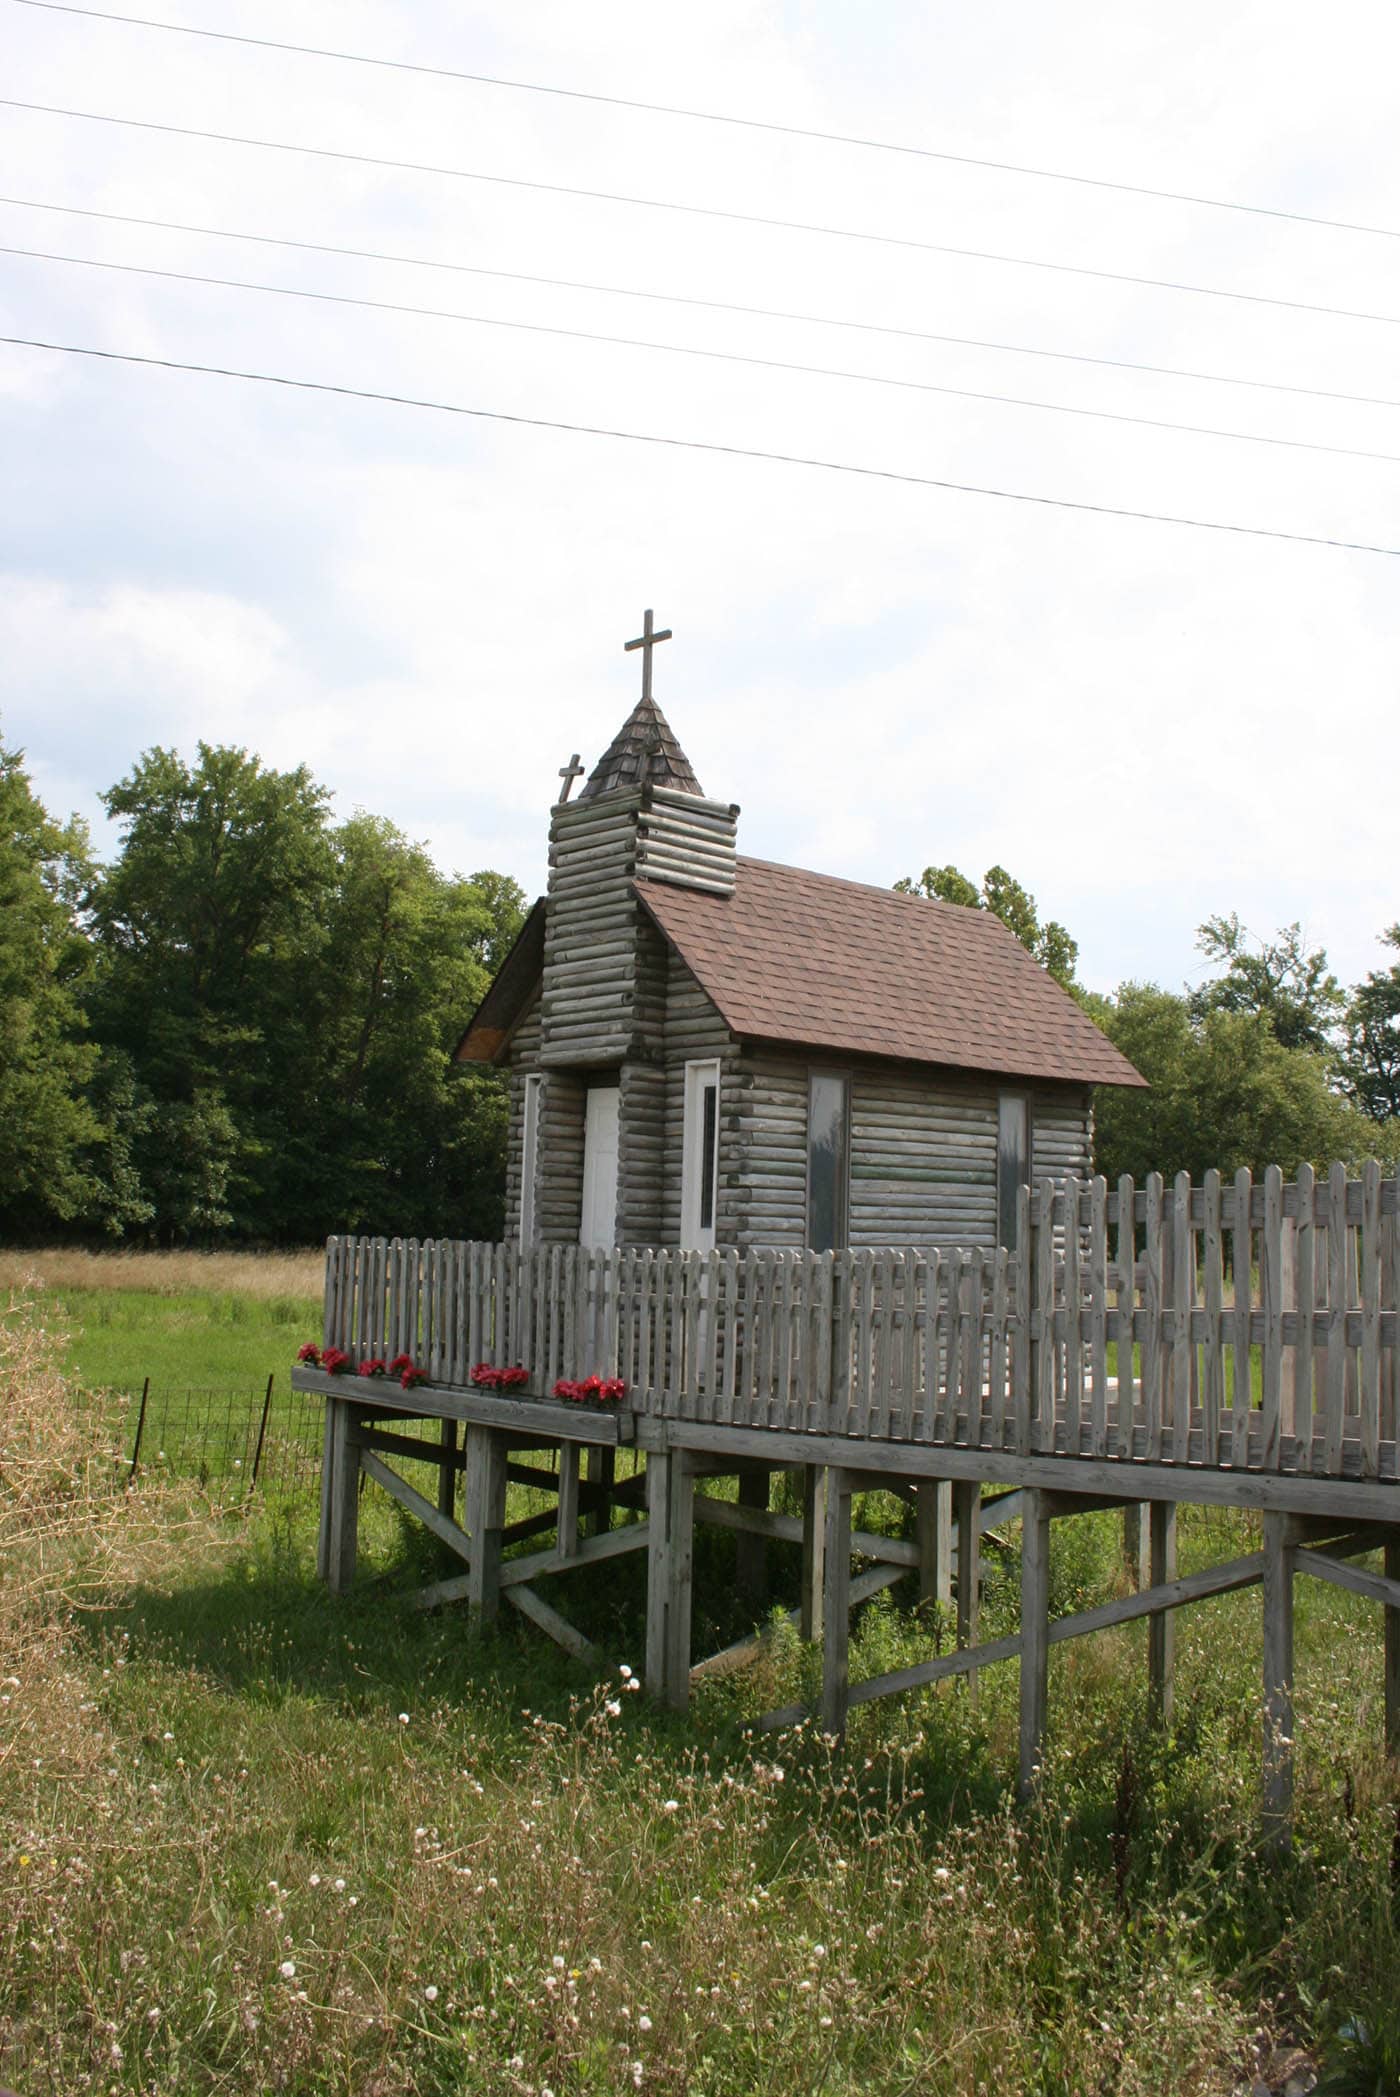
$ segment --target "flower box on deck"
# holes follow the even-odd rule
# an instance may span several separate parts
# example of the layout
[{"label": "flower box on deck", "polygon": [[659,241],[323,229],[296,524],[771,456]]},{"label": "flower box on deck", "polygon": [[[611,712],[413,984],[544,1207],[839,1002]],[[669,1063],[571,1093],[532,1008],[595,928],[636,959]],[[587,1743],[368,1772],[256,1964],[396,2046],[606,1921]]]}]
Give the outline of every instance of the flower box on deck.
[{"label": "flower box on deck", "polygon": [[468,1386],[437,1385],[428,1381],[405,1390],[396,1377],[362,1377],[347,1372],[335,1375],[298,1363],[290,1370],[293,1389],[343,1399],[376,1411],[434,1418],[452,1418],[483,1425],[517,1430],[547,1440],[584,1442],[594,1444],[630,1444],[635,1438],[635,1416],[625,1404],[594,1405],[582,1402],[556,1400],[524,1390],[506,1396]]}]

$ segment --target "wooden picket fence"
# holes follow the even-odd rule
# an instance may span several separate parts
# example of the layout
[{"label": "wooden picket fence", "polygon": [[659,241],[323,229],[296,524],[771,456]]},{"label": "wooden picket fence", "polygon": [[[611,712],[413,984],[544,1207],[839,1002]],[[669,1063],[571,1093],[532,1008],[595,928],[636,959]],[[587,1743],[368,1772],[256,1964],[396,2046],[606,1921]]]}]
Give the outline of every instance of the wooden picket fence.
[{"label": "wooden picket fence", "polygon": [[1047,1181],[1022,1192],[1014,1253],[1002,1248],[861,1249],[833,1254],[724,1251],[706,1254],[345,1237],[328,1240],[325,1339],[359,1359],[409,1353],[437,1388],[463,1388],[478,1361],[530,1370],[526,1402],[549,1394],[558,1378],[622,1377],[631,1409],[670,1418],[798,1432],[1091,1458],[1395,1479],[1399,1377],[1400,1223],[1397,1187],[1373,1162],[1355,1179],[1338,1165],[1325,1177],[1207,1173],[1203,1183]]}]

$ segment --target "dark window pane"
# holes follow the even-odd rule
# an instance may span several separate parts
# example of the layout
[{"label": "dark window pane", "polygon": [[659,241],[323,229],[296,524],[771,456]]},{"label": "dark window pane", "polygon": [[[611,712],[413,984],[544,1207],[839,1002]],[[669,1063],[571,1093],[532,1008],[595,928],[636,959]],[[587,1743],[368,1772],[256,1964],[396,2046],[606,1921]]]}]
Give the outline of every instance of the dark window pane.
[{"label": "dark window pane", "polygon": [[848,1087],[845,1078],[816,1072],[809,1081],[808,1246],[817,1251],[835,1250],[846,1242],[846,1218],[848,1133]]},{"label": "dark window pane", "polygon": [[1023,1094],[1002,1094],[999,1100],[998,1133],[998,1242],[1012,1252],[1017,1250],[1018,1189],[1029,1183],[1031,1170],[1029,1102]]},{"label": "dark window pane", "polygon": [[717,1106],[718,1086],[712,1082],[704,1085],[702,1099],[702,1129],[700,1207],[700,1228],[708,1231],[714,1224],[716,1171]]}]

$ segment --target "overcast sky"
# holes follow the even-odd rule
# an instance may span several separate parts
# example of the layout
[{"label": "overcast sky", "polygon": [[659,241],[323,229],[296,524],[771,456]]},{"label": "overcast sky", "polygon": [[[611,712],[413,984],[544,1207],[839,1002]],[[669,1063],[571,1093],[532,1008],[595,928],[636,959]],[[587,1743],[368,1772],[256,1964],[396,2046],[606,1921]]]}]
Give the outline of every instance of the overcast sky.
[{"label": "overcast sky", "polygon": [[[0,348],[0,734],[25,750],[45,803],[101,822],[97,798],[149,746],[235,741],[396,822],[452,870],[496,866],[541,889],[548,808],[571,750],[594,762],[635,699],[641,609],[676,631],[657,657],[656,692],[708,793],[740,802],[743,850],[882,884],[932,863],[1007,864],[1077,936],[1088,983],[1198,975],[1194,927],[1232,908],[1260,933],[1299,917],[1348,979],[1381,963],[1376,934],[1400,915],[1395,843],[1400,561],[23,350]],[[0,205],[3,244],[879,375],[902,388],[0,255],[0,332],[427,397],[493,411],[786,452],[1074,501],[1400,546],[1400,240],[75,18],[0,0],[0,92],[35,102],[831,226],[1389,316],[1368,322],[801,232],[0,110],[3,196],[427,259],[456,270],[345,258]],[[149,0],[167,20],[848,133],[1400,230],[1400,18],[1389,4],[966,5],[712,0],[702,9],[573,0]],[[1374,406],[507,280],[508,271],[1380,398]],[[1348,458],[956,398],[916,387],[943,386],[1394,455]]]}]

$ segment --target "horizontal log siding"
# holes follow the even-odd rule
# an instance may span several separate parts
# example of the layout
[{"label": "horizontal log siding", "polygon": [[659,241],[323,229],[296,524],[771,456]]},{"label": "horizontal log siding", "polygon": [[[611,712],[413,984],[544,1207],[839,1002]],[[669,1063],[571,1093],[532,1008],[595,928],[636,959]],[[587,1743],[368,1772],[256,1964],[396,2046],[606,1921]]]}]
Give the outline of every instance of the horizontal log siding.
[{"label": "horizontal log siding", "polygon": [[998,1088],[993,1081],[961,1080],[955,1075],[860,1069],[851,1081],[850,1243],[855,1247],[994,1245],[997,1233],[996,1181]]},{"label": "horizontal log siding", "polygon": [[543,1074],[538,1131],[538,1164],[535,1221],[536,1241],[578,1244],[581,1220],[586,1086],[582,1076],[566,1070],[548,1070]]},{"label": "horizontal log siding", "polygon": [[735,1077],[736,1043],[718,1012],[679,955],[669,951],[665,1039],[662,1177],[663,1194],[659,1222],[659,1243],[674,1247],[680,1242],[685,1063],[702,1058],[718,1058],[721,1064],[719,1112],[719,1170],[716,1191],[716,1236],[720,1249],[742,1242],[736,1235],[736,1191],[742,1168],[742,1151],[737,1127]]},{"label": "horizontal log siding", "polygon": [[642,796],[634,791],[555,807],[551,823],[542,1002],[543,1036],[541,1059],[543,1066],[620,1064],[630,1051],[636,1022],[638,906],[629,888],[635,867],[637,816]]},{"label": "horizontal log siding", "polygon": [[666,1071],[659,1065],[637,1062],[624,1065],[621,1075],[617,1243],[630,1246],[657,1246],[665,1242],[662,1235],[668,1085]]},{"label": "horizontal log siding", "polygon": [[1033,1180],[1049,1177],[1058,1182],[1069,1176],[1087,1180],[1092,1172],[1092,1118],[1091,1093],[1080,1087],[1039,1087],[1031,1095]]},{"label": "horizontal log siding", "polygon": [[644,793],[638,823],[636,871],[645,877],[722,894],[732,894],[735,884],[737,807],[709,801],[669,789],[651,788]]},{"label": "horizontal log siding", "polygon": [[516,1026],[509,1045],[508,1118],[506,1160],[505,1241],[514,1245],[519,1239],[521,1211],[524,1103],[526,1076],[538,1068],[540,1036],[539,998],[537,994]]},{"label": "horizontal log siding", "polygon": [[727,1167],[724,1142],[721,1147],[721,1177],[732,1223],[732,1236],[720,1241],[745,1249],[756,1246],[800,1250],[806,1247],[806,1188],[809,1061],[750,1045],[735,1057],[726,1122],[733,1164]]}]

